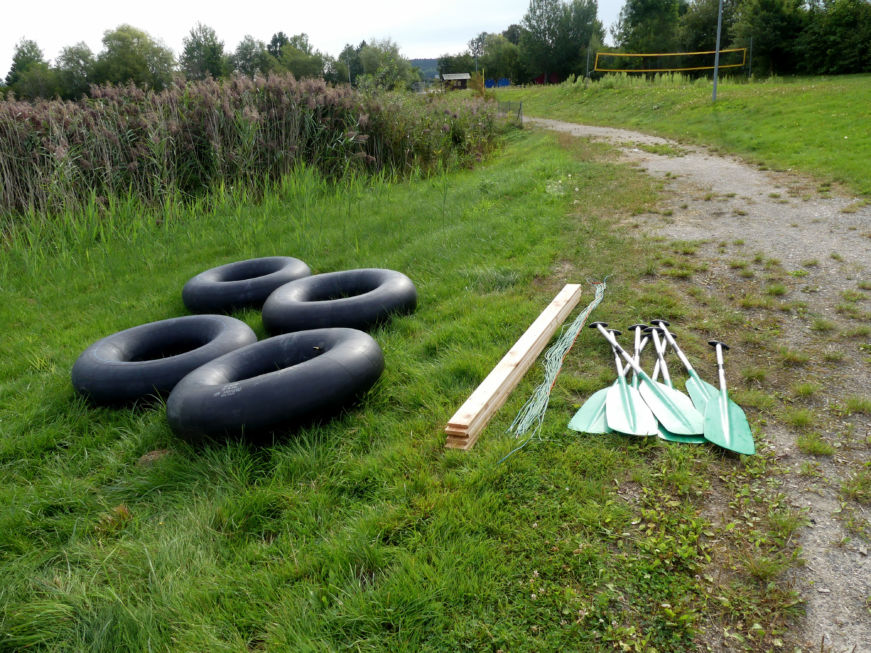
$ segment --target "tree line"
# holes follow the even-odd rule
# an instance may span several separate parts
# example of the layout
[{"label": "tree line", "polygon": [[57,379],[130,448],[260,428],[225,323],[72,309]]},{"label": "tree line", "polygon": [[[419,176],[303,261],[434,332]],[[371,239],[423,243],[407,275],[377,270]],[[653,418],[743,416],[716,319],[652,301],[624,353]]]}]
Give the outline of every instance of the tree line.
[{"label": "tree line", "polygon": [[[233,51],[228,50],[212,28],[198,23],[185,38],[177,61],[172,51],[144,31],[126,24],[104,33],[102,50],[95,54],[83,41],[65,48],[51,65],[35,41],[25,39],[17,44],[4,88],[20,98],[55,97],[72,100],[87,94],[91,85],[128,84],[159,90],[167,87],[176,75],[189,80],[219,79],[236,74],[251,78],[285,72],[300,78],[320,78],[335,84],[347,82],[362,88],[407,89],[421,76],[390,39],[346,45],[336,59],[314,48],[305,32],[291,36],[279,31],[267,42],[246,35]],[[753,74],[834,74],[871,72],[871,0],[724,0],[722,47],[752,47]],[[593,54],[604,49],[605,29],[597,16],[597,0],[532,0],[522,20],[499,33],[482,32],[468,42],[467,50],[438,58],[439,73],[481,71],[487,78],[507,78],[514,83],[553,82],[588,73]],[[715,49],[718,0],[625,0],[619,19],[610,31],[618,50],[629,53],[691,52]]]},{"label": "tree line", "polygon": [[91,85],[129,84],[160,91],[169,86],[176,76],[193,81],[225,78],[235,74],[252,78],[273,73],[292,73],[297,79],[320,78],[332,83],[352,82],[359,87],[404,88],[420,78],[418,73],[400,53],[397,44],[388,39],[346,45],[337,59],[314,48],[305,32],[290,36],[281,31],[274,33],[268,43],[246,35],[233,51],[227,51],[213,28],[198,23],[183,40],[183,48],[178,60],[171,50],[147,33],[130,25],[123,25],[105,32],[102,41],[103,49],[96,55],[84,41],[64,48],[51,65],[35,41],[24,39],[16,45],[10,70],[5,78],[5,90],[23,99],[47,98],[76,99],[88,94]]},{"label": "tree line", "polygon": [[[625,0],[617,24],[610,29],[616,47],[603,47],[605,32],[597,16],[597,0],[531,0],[528,10],[520,23],[511,25],[499,34],[483,32],[468,43],[468,49],[462,53],[442,55],[438,62],[440,73],[482,70],[488,78],[505,77],[516,83],[536,81],[560,81],[571,75],[586,75],[593,54],[604,49],[632,53],[695,52],[715,50],[718,7],[719,0]],[[871,72],[871,2],[867,0],[724,0],[721,48],[752,47],[752,73],[759,75],[784,74],[837,74]]]}]

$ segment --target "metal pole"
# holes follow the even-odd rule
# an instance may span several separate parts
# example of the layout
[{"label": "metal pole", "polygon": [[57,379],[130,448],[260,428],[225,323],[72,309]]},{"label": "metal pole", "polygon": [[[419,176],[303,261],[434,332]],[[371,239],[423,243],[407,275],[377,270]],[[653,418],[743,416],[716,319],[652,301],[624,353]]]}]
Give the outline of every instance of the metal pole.
[{"label": "metal pole", "polygon": [[748,68],[748,78],[752,78],[752,66],[753,44],[753,38],[751,35],[750,40],[749,65]]},{"label": "metal pole", "polygon": [[585,77],[588,78],[590,77],[589,69],[590,65],[591,42],[589,45],[588,43],[586,62],[586,73]]},{"label": "metal pole", "polygon": [[721,38],[722,17],[723,9],[723,0],[719,0],[716,43],[713,83],[713,91],[712,102],[716,102],[717,96],[718,75],[720,46]]}]

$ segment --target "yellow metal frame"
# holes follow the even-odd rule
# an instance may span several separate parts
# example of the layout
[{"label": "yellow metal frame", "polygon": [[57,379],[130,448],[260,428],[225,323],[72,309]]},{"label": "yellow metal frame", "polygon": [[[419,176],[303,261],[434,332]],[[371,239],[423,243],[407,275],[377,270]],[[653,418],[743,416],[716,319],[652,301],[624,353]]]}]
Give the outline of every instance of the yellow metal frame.
[{"label": "yellow metal frame", "polygon": [[[709,51],[664,53],[629,53],[607,52],[597,52],[593,71],[600,72],[647,73],[682,72],[688,71],[709,70],[713,69],[714,65],[708,66],[673,68],[647,69],[609,69],[599,67],[599,59],[600,55],[605,55],[625,57],[659,57],[715,54],[716,50]],[[739,68],[745,66],[747,53],[747,48],[733,48],[731,49],[721,49],[719,53],[739,52],[743,53],[742,62],[737,64],[721,64],[718,68]]]}]

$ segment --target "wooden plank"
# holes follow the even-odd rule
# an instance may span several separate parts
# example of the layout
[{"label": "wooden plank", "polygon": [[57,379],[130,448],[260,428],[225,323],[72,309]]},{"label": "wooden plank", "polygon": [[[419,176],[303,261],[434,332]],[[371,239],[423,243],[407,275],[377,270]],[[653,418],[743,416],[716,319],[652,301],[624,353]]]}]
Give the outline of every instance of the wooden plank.
[{"label": "wooden plank", "polygon": [[492,416],[505,402],[508,396],[538,357],[557,329],[579,302],[581,295],[581,285],[568,283],[545,309],[451,418],[445,429],[448,439],[446,447],[468,449],[472,446]]},{"label": "wooden plank", "polygon": [[[492,397],[489,403],[495,405],[493,411],[489,412],[485,410],[479,411],[471,421],[459,425],[449,423],[446,429],[446,433],[458,436],[468,437],[470,433],[478,433],[485,427],[493,413],[504,404],[511,392],[526,372],[534,363],[553,335],[553,331],[542,333],[529,349],[531,359],[524,358],[518,366],[512,372],[506,381]],[[557,328],[565,318],[564,316],[556,325]]]}]

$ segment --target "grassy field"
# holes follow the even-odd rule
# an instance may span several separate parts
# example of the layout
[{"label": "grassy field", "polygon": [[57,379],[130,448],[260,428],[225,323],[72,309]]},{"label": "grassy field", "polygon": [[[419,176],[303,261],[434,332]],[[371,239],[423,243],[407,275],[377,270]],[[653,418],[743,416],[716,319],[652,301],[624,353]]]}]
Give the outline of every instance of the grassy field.
[{"label": "grassy field", "polygon": [[[140,214],[137,229],[125,227],[136,206],[116,206],[116,222],[78,224],[74,216],[19,235],[0,258],[2,336],[0,364],[0,648],[73,651],[422,650],[690,650],[724,631],[734,645],[762,650],[785,640],[797,601],[781,575],[795,551],[790,536],[801,520],[772,492],[766,455],[737,459],[712,449],[615,436],[580,436],[564,428],[581,401],[614,378],[610,352],[591,331],[584,332],[558,381],[540,441],[497,465],[516,444],[504,431],[542,373],[530,373],[471,453],[444,450],[443,423],[564,283],[615,275],[596,317],[620,326],[659,316],[684,324],[684,349],[702,353],[705,338],[742,321],[735,309],[695,298],[687,280],[704,264],[692,260],[692,248],[636,239],[623,226],[625,217],[649,209],[657,199],[655,183],[637,170],[611,162],[605,147],[547,134],[509,134],[504,151],[476,169],[400,184],[349,181],[333,187],[307,171],[289,177],[257,203],[231,191],[170,215]],[[261,447],[235,440],[191,447],[170,432],[161,403],[121,409],[95,408],[74,395],[68,376],[75,357],[95,339],[135,324],[186,314],[179,294],[184,281],[204,268],[248,257],[282,254],[301,257],[317,272],[368,266],[398,268],[417,282],[419,310],[373,332],[386,355],[386,373],[361,403],[335,420],[281,435]],[[665,255],[686,260],[680,279],[651,273]],[[723,521],[714,525],[704,507],[714,498]],[[257,311],[239,315],[264,337]],[[757,428],[762,413],[749,411]]]},{"label": "grassy field", "polygon": [[681,77],[664,77],[653,83],[637,78],[611,77],[586,85],[583,81],[557,86],[498,90],[499,99],[522,101],[527,115],[593,124],[632,128],[669,137],[707,144],[737,154],[763,165],[779,169],[791,168],[844,184],[854,191],[866,195],[871,194],[871,178],[868,173],[871,156],[871,135],[866,127],[871,121],[871,75],[801,78],[774,78],[752,83],[724,80],[719,87],[717,103],[711,103],[711,81],[692,83]]}]

